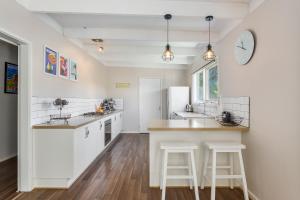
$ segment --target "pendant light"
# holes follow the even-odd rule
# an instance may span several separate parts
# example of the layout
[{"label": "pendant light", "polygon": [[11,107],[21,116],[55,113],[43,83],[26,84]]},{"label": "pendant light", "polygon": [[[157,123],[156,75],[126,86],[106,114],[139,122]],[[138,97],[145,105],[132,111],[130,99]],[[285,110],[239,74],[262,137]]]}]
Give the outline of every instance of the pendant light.
[{"label": "pendant light", "polygon": [[174,59],[174,55],[169,44],[169,21],[172,17],[172,15],[171,14],[167,14],[163,16],[165,17],[164,18],[167,22],[167,43],[165,47],[165,51],[163,53],[162,58],[165,62],[169,62],[173,60]]},{"label": "pendant light", "polygon": [[215,60],[216,56],[213,50],[212,51],[212,47],[210,43],[210,23],[213,19],[213,16],[208,16],[204,19],[206,19],[207,22],[208,20],[209,26],[209,43],[207,47],[207,51],[203,54],[203,59],[206,61],[211,61]]}]

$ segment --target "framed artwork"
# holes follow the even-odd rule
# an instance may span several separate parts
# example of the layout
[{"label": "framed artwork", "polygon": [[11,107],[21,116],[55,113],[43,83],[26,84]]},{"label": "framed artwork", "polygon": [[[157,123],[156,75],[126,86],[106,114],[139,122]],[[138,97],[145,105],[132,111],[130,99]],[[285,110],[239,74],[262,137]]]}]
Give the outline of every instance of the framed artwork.
[{"label": "framed artwork", "polygon": [[68,79],[69,77],[69,61],[65,56],[61,55],[59,55],[59,75],[60,77]]},{"label": "framed artwork", "polygon": [[71,60],[70,61],[70,80],[77,81],[78,79],[77,63],[75,61]]},{"label": "framed artwork", "polygon": [[55,51],[45,46],[44,51],[44,71],[46,74],[55,76],[57,75],[58,59],[58,53]]},{"label": "framed artwork", "polygon": [[16,94],[18,93],[18,65],[6,62],[5,63],[5,76],[4,91],[5,93]]}]

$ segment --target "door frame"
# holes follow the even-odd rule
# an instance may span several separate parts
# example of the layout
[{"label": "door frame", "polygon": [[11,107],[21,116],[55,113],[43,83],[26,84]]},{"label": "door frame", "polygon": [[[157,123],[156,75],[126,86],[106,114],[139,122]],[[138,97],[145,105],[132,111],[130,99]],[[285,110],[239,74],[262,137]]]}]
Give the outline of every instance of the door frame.
[{"label": "door frame", "polygon": [[33,187],[32,183],[33,167],[33,138],[31,124],[31,107],[32,85],[32,43],[26,39],[23,38],[1,27],[0,28],[0,33],[1,39],[5,40],[5,41],[18,46],[18,67],[19,65],[18,72],[19,76],[18,81],[18,131],[17,159],[18,165],[17,185],[18,191],[31,191]]},{"label": "door frame", "polygon": [[162,78],[160,77],[139,77],[138,80],[138,101],[139,107],[138,105],[139,119],[139,130],[140,134],[142,132],[141,127],[141,108],[140,91],[140,83],[141,79],[156,79],[160,81],[160,119],[162,119],[162,109],[163,111],[162,106]]}]

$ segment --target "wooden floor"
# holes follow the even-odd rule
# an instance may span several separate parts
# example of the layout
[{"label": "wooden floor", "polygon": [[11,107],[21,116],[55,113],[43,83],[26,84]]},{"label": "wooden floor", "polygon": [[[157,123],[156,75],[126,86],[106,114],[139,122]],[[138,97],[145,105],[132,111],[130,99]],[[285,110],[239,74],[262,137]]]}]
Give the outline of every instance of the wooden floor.
[{"label": "wooden floor", "polygon": [[[149,188],[149,169],[148,146],[149,136],[144,134],[122,134],[117,143],[100,158],[97,159],[91,166],[68,190],[48,189],[36,189],[29,193],[24,193],[17,200],[53,200],[57,199],[62,200],[75,200],[79,199],[86,200],[93,200],[97,199],[110,200],[158,200],[162,197],[159,188]],[[194,199],[194,195],[193,191],[186,188],[171,188],[167,190],[167,199],[172,200],[187,200]],[[217,189],[217,200],[243,200],[243,193],[238,189],[231,190],[226,188]],[[203,190],[200,190],[200,194],[201,200],[210,200],[210,189]]]},{"label": "wooden floor", "polygon": [[15,157],[0,163],[0,200],[5,199],[11,199],[18,195],[17,190],[17,157]]}]

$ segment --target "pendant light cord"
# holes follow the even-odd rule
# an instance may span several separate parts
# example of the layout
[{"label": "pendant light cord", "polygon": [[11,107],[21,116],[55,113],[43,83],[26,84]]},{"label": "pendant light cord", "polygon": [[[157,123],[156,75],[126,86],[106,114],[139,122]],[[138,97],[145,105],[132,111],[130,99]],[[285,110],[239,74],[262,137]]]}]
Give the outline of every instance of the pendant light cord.
[{"label": "pendant light cord", "polygon": [[169,45],[169,20],[167,20],[167,45]]},{"label": "pendant light cord", "polygon": [[209,22],[209,45],[210,43],[210,20]]}]

